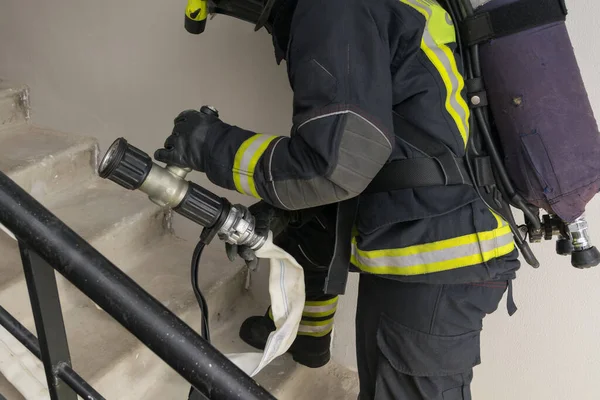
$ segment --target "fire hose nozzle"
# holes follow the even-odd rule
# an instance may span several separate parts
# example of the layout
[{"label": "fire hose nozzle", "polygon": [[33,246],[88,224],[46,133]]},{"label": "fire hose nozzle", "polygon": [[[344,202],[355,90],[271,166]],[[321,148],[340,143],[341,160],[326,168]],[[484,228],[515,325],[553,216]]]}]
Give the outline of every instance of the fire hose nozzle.
[{"label": "fire hose nozzle", "polygon": [[208,242],[216,235],[228,243],[248,246],[255,250],[261,247],[267,239],[255,232],[255,220],[242,205],[231,205],[227,199],[220,197],[198,185],[185,179],[191,169],[172,166],[163,167],[153,162],[149,155],[134,146],[130,145],[124,138],[119,138],[111,145],[100,163],[98,170],[100,177],[110,180],[129,190],[139,190],[147,194],[150,200],[161,207],[170,209],[204,227],[207,231],[206,237]]},{"label": "fire hose nozzle", "polygon": [[110,180],[129,190],[139,190],[147,194],[150,200],[161,207],[172,209],[205,227],[211,227],[216,223],[226,204],[225,200],[195,184],[184,179],[191,170],[174,166],[162,167],[152,161],[149,155],[128,143],[124,138],[119,138],[111,145],[99,166],[99,176]]}]

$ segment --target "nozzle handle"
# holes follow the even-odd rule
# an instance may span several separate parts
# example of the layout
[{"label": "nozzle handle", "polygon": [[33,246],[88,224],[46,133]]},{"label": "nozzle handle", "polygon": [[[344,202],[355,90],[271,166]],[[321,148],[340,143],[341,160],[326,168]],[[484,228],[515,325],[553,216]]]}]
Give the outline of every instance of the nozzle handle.
[{"label": "nozzle handle", "polygon": [[192,169],[188,167],[187,168],[183,168],[173,165],[167,165],[166,168],[168,170],[173,174],[181,178],[181,179],[185,179],[187,175],[191,172],[192,172]]},{"label": "nozzle handle", "polygon": [[[184,180],[186,177],[193,170],[190,168],[183,168],[172,165],[167,165],[166,167],[169,171]],[[201,107],[200,112],[209,115],[215,115],[218,119],[218,112],[215,107],[205,105]]]},{"label": "nozzle handle", "polygon": [[213,193],[194,183],[190,182],[185,196],[178,206],[173,209],[176,212],[195,222],[204,227],[210,228],[214,226],[222,214],[227,201]]}]

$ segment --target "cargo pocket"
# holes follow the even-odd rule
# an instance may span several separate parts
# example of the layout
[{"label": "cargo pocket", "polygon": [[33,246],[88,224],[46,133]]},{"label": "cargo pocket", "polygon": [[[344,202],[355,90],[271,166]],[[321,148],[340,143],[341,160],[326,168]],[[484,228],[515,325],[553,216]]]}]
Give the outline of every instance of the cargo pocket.
[{"label": "cargo pocket", "polygon": [[464,387],[460,386],[462,387],[458,387],[444,391],[442,395],[442,399],[445,400],[472,400],[471,394],[469,390]]},{"label": "cargo pocket", "polygon": [[[377,336],[377,342],[381,353],[395,370],[403,374],[418,377],[444,377],[469,372],[472,368],[480,363],[480,331],[474,331],[456,336],[441,336],[429,334],[413,330],[386,316],[382,315]],[[453,396],[451,389],[447,396]],[[451,400],[455,397],[447,397]],[[464,397],[456,397],[462,400]]]}]

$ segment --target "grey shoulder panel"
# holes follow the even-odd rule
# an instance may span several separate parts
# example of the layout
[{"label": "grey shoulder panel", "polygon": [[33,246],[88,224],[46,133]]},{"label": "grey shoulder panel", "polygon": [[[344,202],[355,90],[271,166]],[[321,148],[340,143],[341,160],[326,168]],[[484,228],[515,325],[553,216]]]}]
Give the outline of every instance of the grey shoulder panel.
[{"label": "grey shoulder panel", "polygon": [[[343,118],[341,136],[335,162],[327,176],[319,176],[309,179],[291,179],[273,182],[273,188],[279,202],[288,209],[304,209],[342,201],[359,195],[368,185],[387,161],[392,151],[392,144],[383,132],[363,117],[352,111],[337,112],[335,117]],[[334,114],[315,118],[332,117]],[[310,122],[303,124],[300,128]]]}]

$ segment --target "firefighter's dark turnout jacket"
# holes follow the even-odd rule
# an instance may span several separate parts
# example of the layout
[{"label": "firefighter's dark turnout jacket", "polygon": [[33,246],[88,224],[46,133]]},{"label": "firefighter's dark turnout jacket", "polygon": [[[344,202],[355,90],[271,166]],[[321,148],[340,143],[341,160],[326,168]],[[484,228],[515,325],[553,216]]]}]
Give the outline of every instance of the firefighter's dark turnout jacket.
[{"label": "firefighter's dark turnout jacket", "polygon": [[469,185],[426,187],[371,194],[360,194],[388,161],[424,157],[420,152],[403,141],[403,131],[394,121],[403,118],[447,146],[458,157],[463,156],[470,129],[462,67],[457,52],[455,29],[447,12],[434,0],[332,0],[322,1],[284,0],[285,7],[270,21],[278,59],[286,59],[290,84],[293,91],[293,127],[290,137],[252,132],[236,127],[207,136],[206,175],[216,184],[263,200],[277,207],[293,210],[316,207],[360,196],[352,256],[353,267],[363,272],[401,280],[431,283],[455,283],[510,278],[518,267],[517,254],[509,226],[480,200],[474,189]]}]

